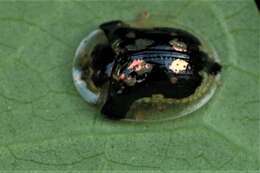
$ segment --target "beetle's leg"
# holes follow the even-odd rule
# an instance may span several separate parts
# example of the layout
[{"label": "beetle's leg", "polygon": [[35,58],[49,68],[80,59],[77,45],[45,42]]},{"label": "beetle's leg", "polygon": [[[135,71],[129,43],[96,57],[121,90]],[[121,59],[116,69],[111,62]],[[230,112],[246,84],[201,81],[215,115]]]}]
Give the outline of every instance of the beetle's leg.
[{"label": "beetle's leg", "polygon": [[219,63],[212,61],[208,61],[207,68],[206,69],[209,74],[216,75],[220,72],[222,67]]},{"label": "beetle's leg", "polygon": [[213,60],[214,59],[207,58],[207,59],[203,61],[204,66],[205,68],[204,70],[208,73],[212,75],[217,75],[221,70],[222,66],[218,63]]},{"label": "beetle's leg", "polygon": [[108,118],[111,119],[121,119],[126,117],[127,113],[129,110],[134,101],[140,98],[150,96],[153,94],[154,90],[152,87],[145,87],[142,85],[138,85],[138,84],[130,88],[128,88],[129,90],[120,94],[117,93],[119,85],[110,83],[109,89],[109,93],[106,101],[102,108],[101,112]]},{"label": "beetle's leg", "polygon": [[137,98],[142,97],[135,94],[137,93],[130,92],[129,94],[117,94],[111,86],[110,86],[108,98],[103,106],[101,111],[107,118],[116,120],[125,118],[132,104]]},{"label": "beetle's leg", "polygon": [[203,68],[204,66],[204,70],[208,73],[212,75],[216,75],[220,72],[222,67],[221,66],[220,64],[213,59],[208,57],[208,55],[206,53],[199,51],[199,53],[201,60],[201,64]]},{"label": "beetle's leg", "polygon": [[130,108],[131,105],[134,100],[130,99],[125,95],[119,95],[112,97],[110,96],[107,100],[102,108],[101,112],[108,118],[111,119],[118,120],[116,119],[121,119],[125,118],[125,117],[127,113]]}]

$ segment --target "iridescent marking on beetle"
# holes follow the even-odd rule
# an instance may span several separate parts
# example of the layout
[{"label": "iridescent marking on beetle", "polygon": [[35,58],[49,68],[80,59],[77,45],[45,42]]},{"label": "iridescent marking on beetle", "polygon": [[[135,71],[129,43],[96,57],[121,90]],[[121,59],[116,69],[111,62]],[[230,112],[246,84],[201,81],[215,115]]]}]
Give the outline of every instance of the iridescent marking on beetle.
[{"label": "iridescent marking on beetle", "polygon": [[136,83],[140,83],[144,81],[145,79],[145,77],[138,80],[137,81],[136,76],[131,76],[132,71],[133,72],[136,72],[139,77],[147,73],[151,72],[153,65],[148,63],[141,59],[135,59],[129,63],[128,67],[125,68],[120,74],[120,70],[118,71],[116,79],[120,80],[124,82],[129,86],[133,86]]},{"label": "iridescent marking on beetle", "polygon": [[181,52],[187,52],[187,45],[183,42],[179,41],[175,39],[173,41],[172,39],[169,43],[172,47],[174,50]]},{"label": "iridescent marking on beetle", "polygon": [[186,70],[189,64],[187,61],[181,59],[177,59],[173,61],[172,62],[169,67],[169,69],[176,73],[177,74],[182,72]]},{"label": "iridescent marking on beetle", "polygon": [[142,75],[143,74],[151,71],[152,67],[152,65],[148,63],[147,63],[143,60],[139,59],[135,60],[137,59],[133,60],[131,64],[129,65],[128,69],[133,70],[136,72],[137,72],[138,75]]}]

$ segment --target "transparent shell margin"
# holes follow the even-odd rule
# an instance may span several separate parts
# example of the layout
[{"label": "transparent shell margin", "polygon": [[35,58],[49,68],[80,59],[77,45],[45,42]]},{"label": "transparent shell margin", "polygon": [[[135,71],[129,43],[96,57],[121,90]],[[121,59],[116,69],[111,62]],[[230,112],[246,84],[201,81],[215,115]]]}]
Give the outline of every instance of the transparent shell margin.
[{"label": "transparent shell margin", "polygon": [[107,43],[108,41],[104,33],[101,29],[97,29],[93,31],[86,37],[81,41],[79,46],[76,51],[74,60],[73,65],[72,73],[73,77],[73,81],[75,85],[76,88],[85,101],[86,101],[91,104],[98,104],[101,93],[98,90],[94,91],[90,89],[92,84],[91,85],[91,81],[85,81],[83,78],[83,67],[87,65],[87,63],[91,63],[91,53],[94,48],[97,44]]}]

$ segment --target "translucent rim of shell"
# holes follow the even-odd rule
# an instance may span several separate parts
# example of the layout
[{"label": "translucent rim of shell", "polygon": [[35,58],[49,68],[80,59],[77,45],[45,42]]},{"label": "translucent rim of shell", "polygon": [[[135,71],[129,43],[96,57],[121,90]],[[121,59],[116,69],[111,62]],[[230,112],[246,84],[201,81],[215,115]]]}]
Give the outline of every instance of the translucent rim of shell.
[{"label": "translucent rim of shell", "polygon": [[81,63],[84,58],[90,58],[90,54],[93,49],[97,44],[107,42],[107,39],[103,31],[99,29],[97,29],[92,32],[80,42],[80,44],[75,53],[72,71],[73,81],[76,88],[85,101],[86,101],[91,104],[97,104],[98,101],[100,97],[100,93],[96,93],[88,89],[88,84],[82,79],[83,73],[82,69],[82,65]]}]

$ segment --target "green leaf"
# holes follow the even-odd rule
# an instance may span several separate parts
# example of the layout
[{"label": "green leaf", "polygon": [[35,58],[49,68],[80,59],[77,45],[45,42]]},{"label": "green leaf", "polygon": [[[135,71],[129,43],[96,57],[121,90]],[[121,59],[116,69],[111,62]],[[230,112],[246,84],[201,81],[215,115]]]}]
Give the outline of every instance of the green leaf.
[{"label": "green leaf", "polygon": [[[226,171],[259,170],[259,114],[260,110],[259,75],[260,64],[259,59],[259,14],[253,0],[223,1],[192,1],[164,0],[152,2],[148,1],[115,1],[24,1],[0,2],[0,153],[0,170],[40,170],[80,170],[111,171],[152,170],[160,172],[179,171],[221,170]],[[138,14],[148,10],[152,19],[159,23],[175,27],[186,27],[198,34],[208,43],[214,47],[223,66],[220,85],[215,96],[207,105],[188,116],[173,121],[149,123],[133,123],[111,122],[103,120],[95,109],[86,104],[76,91],[72,81],[71,66],[74,53],[81,39],[103,22],[116,19],[131,20]]]}]

